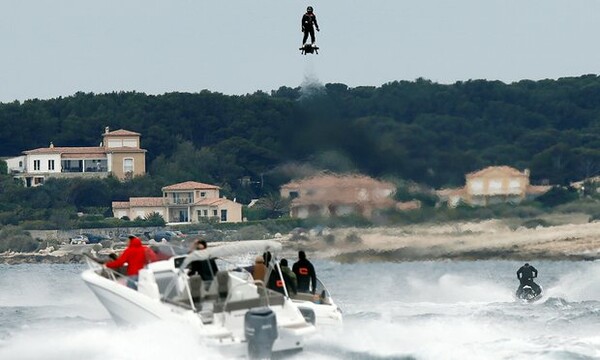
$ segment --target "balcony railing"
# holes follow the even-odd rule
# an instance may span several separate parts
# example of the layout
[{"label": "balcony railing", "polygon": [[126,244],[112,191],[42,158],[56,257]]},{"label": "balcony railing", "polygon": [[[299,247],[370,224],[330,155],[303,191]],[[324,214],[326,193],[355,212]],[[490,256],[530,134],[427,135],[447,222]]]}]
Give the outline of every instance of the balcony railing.
[{"label": "balcony railing", "polygon": [[176,198],[178,199],[169,198],[168,200],[168,204],[171,205],[185,205],[193,203],[192,199],[190,198]]}]

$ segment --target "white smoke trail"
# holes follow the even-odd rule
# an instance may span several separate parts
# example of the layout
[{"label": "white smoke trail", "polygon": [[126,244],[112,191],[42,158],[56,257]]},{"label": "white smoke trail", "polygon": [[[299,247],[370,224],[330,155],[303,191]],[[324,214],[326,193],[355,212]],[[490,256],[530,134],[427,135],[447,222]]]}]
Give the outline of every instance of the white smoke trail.
[{"label": "white smoke trail", "polygon": [[326,90],[324,86],[319,79],[313,62],[309,59],[307,62],[305,69],[304,79],[301,85],[301,95],[299,99],[300,101],[316,96],[324,94]]}]

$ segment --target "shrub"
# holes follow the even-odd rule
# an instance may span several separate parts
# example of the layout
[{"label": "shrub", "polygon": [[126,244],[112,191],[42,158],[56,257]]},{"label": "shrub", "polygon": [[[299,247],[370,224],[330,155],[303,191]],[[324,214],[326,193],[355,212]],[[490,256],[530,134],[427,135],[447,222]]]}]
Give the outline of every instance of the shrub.
[{"label": "shrub", "polygon": [[350,244],[358,244],[363,242],[362,238],[358,235],[356,233],[352,232],[346,236],[345,241]]},{"label": "shrub", "polygon": [[527,228],[536,228],[539,226],[544,227],[548,227],[550,224],[546,221],[542,219],[536,218],[537,219],[533,219],[523,222],[522,226],[526,227]]},{"label": "shrub", "polygon": [[547,207],[553,207],[573,201],[577,199],[578,197],[577,191],[571,187],[566,188],[559,186],[555,186],[547,192],[535,199],[536,201]]},{"label": "shrub", "polygon": [[17,227],[13,226],[5,226],[0,232],[0,252],[4,252],[9,250],[19,252],[31,252],[36,250],[39,246],[38,241],[32,238],[29,233]]},{"label": "shrub", "polygon": [[268,231],[264,226],[260,225],[250,225],[252,226],[247,226],[240,229],[235,234],[232,238],[235,240],[255,240],[264,239],[268,235]]},{"label": "shrub", "polygon": [[162,215],[157,212],[153,212],[153,213],[146,215],[144,219],[146,222],[145,226],[157,226],[161,227],[166,225],[166,223]]},{"label": "shrub", "polygon": [[329,245],[333,245],[335,242],[335,236],[333,234],[329,234],[324,236],[324,242]]}]

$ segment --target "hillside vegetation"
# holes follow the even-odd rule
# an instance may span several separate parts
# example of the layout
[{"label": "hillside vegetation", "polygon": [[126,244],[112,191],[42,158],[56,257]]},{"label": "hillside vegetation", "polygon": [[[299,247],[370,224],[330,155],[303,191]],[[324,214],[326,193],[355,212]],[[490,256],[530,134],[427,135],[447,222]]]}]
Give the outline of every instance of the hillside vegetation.
[{"label": "hillside vegetation", "polygon": [[216,184],[222,187],[222,193],[243,203],[276,192],[279,186],[292,178],[310,174],[319,169],[341,172],[357,171],[376,177],[411,181],[435,188],[462,185],[466,173],[491,165],[507,165],[530,170],[533,183],[564,184],[598,174],[600,167],[600,78],[594,74],[581,77],[511,83],[477,80],[444,85],[425,80],[393,82],[377,87],[349,87],[342,84],[311,85],[304,88],[281,88],[268,94],[261,92],[240,96],[229,96],[208,91],[196,93],[171,93],[155,96],[132,92],[101,94],[78,93],[71,97],[0,104],[0,155],[14,156],[25,150],[48,146],[51,141],[57,146],[97,146],[105,126],[128,129],[142,134],[142,147],[147,149],[148,176],[122,183],[113,179],[86,181],[49,181],[40,189],[22,189],[4,175],[0,181],[0,224],[52,219],[56,223],[73,217],[76,212],[94,208],[108,212],[112,200],[124,200],[131,196],[158,196],[163,185],[192,180]]}]

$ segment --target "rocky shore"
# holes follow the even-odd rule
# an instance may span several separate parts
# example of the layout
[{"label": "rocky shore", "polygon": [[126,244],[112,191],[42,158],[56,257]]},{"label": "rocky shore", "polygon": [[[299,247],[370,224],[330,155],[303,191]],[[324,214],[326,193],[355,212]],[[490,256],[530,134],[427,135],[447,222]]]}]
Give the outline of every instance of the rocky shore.
[{"label": "rocky shore", "polygon": [[57,255],[34,253],[18,253],[14,254],[0,254],[0,264],[14,265],[21,264],[75,264],[84,262],[84,256],[80,254],[69,254]]},{"label": "rocky shore", "polygon": [[311,238],[297,241],[291,246],[309,251],[313,257],[326,258],[341,262],[400,261],[457,260],[487,260],[496,259],[519,260],[593,260],[600,259],[600,222],[586,223],[572,223],[545,227],[527,228],[521,227],[515,228],[509,223],[498,220],[492,220],[476,223],[463,223],[395,228],[386,227],[363,229],[339,229],[319,238]]},{"label": "rocky shore", "polygon": [[[600,222],[587,223],[585,219],[573,224],[573,222],[534,228],[516,227],[508,221],[494,220],[480,222],[431,225],[417,225],[400,227],[350,228],[328,230],[317,235],[309,233],[279,238],[284,244],[285,257],[294,257],[297,250],[305,250],[311,258],[323,258],[346,263],[379,261],[482,260],[500,259],[525,261],[532,260],[571,260],[575,261],[600,259]],[[92,250],[84,246],[67,246],[56,251],[36,253],[0,253],[0,263],[6,264],[63,263],[84,263],[83,253]]]}]

